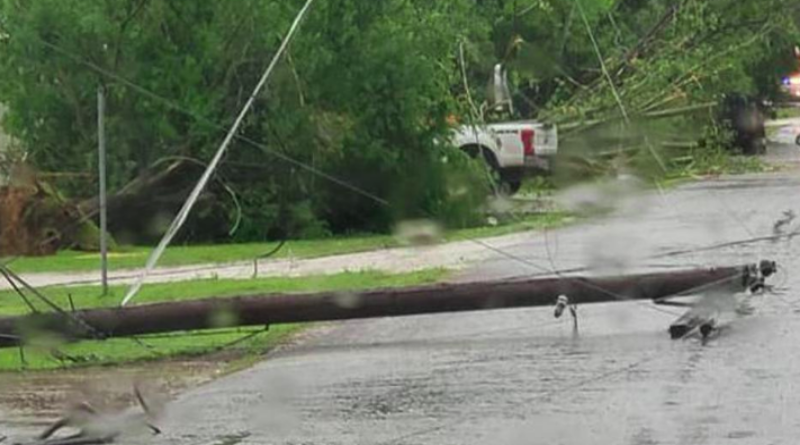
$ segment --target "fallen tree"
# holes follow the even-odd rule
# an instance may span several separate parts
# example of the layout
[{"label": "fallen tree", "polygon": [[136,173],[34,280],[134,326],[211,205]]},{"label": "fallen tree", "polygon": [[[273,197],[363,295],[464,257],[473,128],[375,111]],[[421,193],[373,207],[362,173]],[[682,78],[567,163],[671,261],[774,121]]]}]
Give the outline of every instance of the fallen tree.
[{"label": "fallen tree", "polygon": [[[0,187],[0,256],[31,255],[50,255],[61,249],[69,248],[86,251],[99,251],[99,229],[95,223],[99,210],[99,197],[72,199],[63,196],[51,179],[59,174],[38,172],[28,165],[20,164],[9,168],[13,173],[8,185]],[[148,170],[108,197],[109,232],[124,243],[143,243],[155,240],[162,234],[164,226],[186,199],[196,176],[201,169],[197,162],[189,159],[167,159],[155,164]],[[201,231],[205,239],[227,238],[230,234],[229,229],[239,219],[230,217],[227,207],[235,207],[236,199],[232,192],[220,179],[199,200],[201,216],[194,219],[192,229]],[[24,175],[15,173],[24,170]],[[112,239],[112,250],[116,244]]]},{"label": "fallen tree", "polygon": [[39,178],[32,169],[21,166],[14,171],[25,170],[25,175],[11,174],[7,185],[0,187],[0,256],[25,255],[46,255],[53,254],[62,247],[68,246],[83,250],[97,250],[98,238],[98,229],[91,218],[86,217],[79,207],[63,197],[47,182]]}]

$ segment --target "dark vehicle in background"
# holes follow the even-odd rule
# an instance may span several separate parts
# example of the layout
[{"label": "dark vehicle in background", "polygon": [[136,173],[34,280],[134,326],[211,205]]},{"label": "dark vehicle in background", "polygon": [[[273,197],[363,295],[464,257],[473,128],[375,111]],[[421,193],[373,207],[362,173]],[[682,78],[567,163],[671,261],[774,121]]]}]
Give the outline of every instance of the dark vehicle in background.
[{"label": "dark vehicle in background", "polygon": [[726,126],[734,132],[734,148],[746,155],[755,155],[765,153],[767,143],[765,123],[770,113],[768,103],[760,99],[740,94],[729,94],[722,101],[718,118]]},{"label": "dark vehicle in background", "polygon": [[784,94],[787,101],[792,102],[796,102],[800,101],[800,47],[794,47],[794,55],[797,60],[796,67],[798,70],[784,77],[781,83],[781,90]]},{"label": "dark vehicle in background", "polygon": [[796,73],[786,77],[782,80],[781,89],[785,96],[787,101],[792,102],[796,102],[800,101],[800,73]]}]

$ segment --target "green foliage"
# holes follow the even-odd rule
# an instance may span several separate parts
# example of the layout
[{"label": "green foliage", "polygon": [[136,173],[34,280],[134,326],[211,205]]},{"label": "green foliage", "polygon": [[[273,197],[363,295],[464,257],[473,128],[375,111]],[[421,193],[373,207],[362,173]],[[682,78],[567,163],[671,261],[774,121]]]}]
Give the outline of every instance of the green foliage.
[{"label": "green foliage", "polygon": [[671,162],[665,176],[669,178],[696,177],[708,175],[735,174],[749,173],[766,171],[768,167],[761,159],[753,157],[743,156],[739,153],[733,153],[729,148],[734,137],[733,132],[721,126],[711,125],[706,127],[702,139],[702,144],[693,145],[687,150],[675,150],[670,155]]},{"label": "green foliage", "polygon": [[[625,108],[630,117],[686,105],[719,100],[722,95],[735,92],[770,97],[776,95],[780,74],[785,74],[793,63],[791,42],[798,38],[797,28],[784,13],[791,5],[790,0],[708,2],[695,0],[684,0],[676,2],[623,2],[619,9],[609,15],[609,20],[594,25],[613,84],[599,74],[577,77],[584,86],[562,83],[550,104],[549,117],[562,121],[622,115],[620,108]],[[617,34],[625,44],[616,46],[607,41]],[[679,9],[670,17],[667,9],[673,5]],[[631,53],[631,47],[640,49]],[[658,23],[668,24],[659,28]],[[615,26],[610,24],[613,16]]]},{"label": "green foliage", "polygon": [[120,186],[161,157],[180,155],[207,159],[219,132],[193,118],[167,109],[159,101],[119,84],[44,43],[49,42],[62,47],[80,59],[122,76],[180,105],[194,115],[217,122],[227,122],[241,101],[233,92],[249,84],[260,64],[254,58],[265,56],[275,41],[274,36],[256,31],[261,27],[271,28],[283,25],[283,11],[273,5],[258,7],[256,1],[244,1],[241,8],[224,8],[210,4],[185,1],[137,0],[118,0],[100,3],[77,0],[46,0],[30,2],[8,0],[3,3],[3,15],[14,19],[3,21],[8,38],[4,41],[0,95],[10,109],[5,125],[8,131],[25,143],[32,161],[43,170],[84,171],[96,166],[95,96],[98,85],[108,86],[110,164],[109,169],[111,185]]},{"label": "green foliage", "polygon": [[[469,162],[451,163],[444,169],[441,158],[452,155],[442,144],[449,131],[444,118],[458,107],[449,92],[459,72],[453,61],[457,45],[474,30],[475,11],[469,0],[438,3],[404,0],[367,1],[333,0],[316,4],[266,90],[247,119],[241,133],[263,145],[262,150],[240,142],[235,143],[220,172],[239,197],[243,218],[236,240],[323,235],[333,232],[387,229],[395,219],[424,214],[458,225],[474,220],[475,207],[458,204],[465,199],[447,191],[452,176],[461,177],[470,172]],[[4,128],[24,144],[34,165],[46,171],[95,171],[95,100],[98,84],[108,91],[109,176],[112,189],[118,189],[163,158],[176,156],[207,160],[212,156],[226,128],[242,106],[302,1],[248,0],[236,3],[153,0],[111,0],[102,3],[79,0],[43,0],[35,2],[4,1],[0,10],[5,37],[0,46],[0,100],[9,106]],[[337,177],[389,203],[387,207],[270,154],[275,152],[295,159],[317,171]],[[179,106],[185,113],[88,67],[82,61],[121,76]],[[65,185],[71,196],[89,195],[85,182]],[[472,197],[486,190],[478,181],[466,181]],[[234,214],[232,203],[224,202],[229,214]],[[68,54],[47,45],[46,41],[66,50]]]},{"label": "green foliage", "polygon": [[[565,42],[555,49],[543,38],[525,38],[515,60],[526,61],[525,52],[550,54],[544,62],[552,61],[555,66],[548,75],[520,69],[520,92],[534,103],[534,113],[545,119],[562,123],[561,152],[577,156],[595,156],[612,152],[622,153],[645,176],[659,177],[667,173],[669,156],[685,157],[686,151],[673,152],[672,146],[692,146],[718,124],[716,106],[726,94],[737,93],[766,98],[777,98],[780,77],[797,68],[791,49],[800,39],[796,24],[786,12],[798,7],[788,0],[707,2],[698,0],[642,1],[628,0],[611,5],[584,5],[585,18],[569,6],[575,1],[552,1],[553,8],[541,13],[553,20],[549,25],[540,17],[536,25],[530,20],[518,20],[515,25],[523,36],[532,29],[547,29],[546,33],[563,36]],[[696,148],[689,156],[703,158],[702,150],[709,150],[708,157],[730,146],[730,140],[717,140]],[[592,43],[590,32],[597,43],[597,49]],[[558,26],[570,32],[558,33]],[[652,118],[667,112],[668,117]]]},{"label": "green foliage", "polygon": [[309,120],[319,122],[321,131],[317,138],[321,148],[315,161],[361,188],[388,200],[389,207],[377,206],[363,197],[336,187],[318,188],[313,194],[333,231],[386,229],[397,219],[435,215],[443,218],[446,223],[456,223],[469,219],[468,215],[452,215],[446,210],[460,206],[455,202],[446,205],[444,201],[460,199],[447,190],[450,175],[459,176],[469,174],[468,162],[451,162],[445,169],[441,159],[459,157],[437,142],[445,139],[448,131],[444,118],[456,109],[448,90],[457,78],[456,66],[450,61],[467,27],[456,18],[469,14],[469,2],[462,1],[434,4],[427,2],[396,1],[368,2],[339,0],[325,2],[309,22],[313,35],[299,41],[293,48],[297,56],[297,69],[302,72],[309,85],[315,85],[314,93],[307,96],[325,115],[310,116]]},{"label": "green foliage", "polygon": [[[639,163],[654,169],[653,153],[667,146],[695,142],[715,115],[707,108],[650,123],[650,115],[716,101],[731,92],[771,96],[777,94],[777,78],[796,67],[790,48],[798,39],[794,0],[541,0],[527,1],[327,0],[316,3],[240,132],[262,147],[235,142],[218,175],[238,197],[238,206],[216,189],[207,215],[229,215],[230,226],[241,209],[241,223],[231,238],[241,241],[385,230],[403,218],[436,217],[449,226],[473,225],[488,187],[479,167],[446,145],[448,115],[476,116],[472,107],[483,102],[485,84],[497,62],[508,65],[519,117],[578,124],[562,126],[562,150],[575,153],[640,150]],[[4,128],[23,143],[33,164],[46,171],[92,172],[96,169],[95,103],[97,86],[105,86],[109,99],[108,133],[112,190],[117,190],[164,158],[185,157],[208,161],[252,89],[303,1],[243,0],[234,3],[181,0],[0,0],[0,101],[9,107]],[[180,107],[181,111],[87,65],[116,73]],[[76,181],[62,186],[69,196],[89,196],[94,185]],[[212,222],[185,231],[199,239]],[[356,192],[324,177],[329,174],[363,191]],[[293,157],[303,165],[283,161],[279,156]],[[625,114],[630,122],[620,129]]]}]

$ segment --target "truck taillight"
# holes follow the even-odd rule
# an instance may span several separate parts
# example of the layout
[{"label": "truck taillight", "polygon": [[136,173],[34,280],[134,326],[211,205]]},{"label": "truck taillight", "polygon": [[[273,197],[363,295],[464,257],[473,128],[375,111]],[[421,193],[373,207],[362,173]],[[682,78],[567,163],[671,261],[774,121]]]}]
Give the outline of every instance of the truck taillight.
[{"label": "truck taillight", "polygon": [[522,142],[525,156],[535,156],[535,147],[534,143],[535,131],[532,129],[525,129],[520,132],[521,143]]}]

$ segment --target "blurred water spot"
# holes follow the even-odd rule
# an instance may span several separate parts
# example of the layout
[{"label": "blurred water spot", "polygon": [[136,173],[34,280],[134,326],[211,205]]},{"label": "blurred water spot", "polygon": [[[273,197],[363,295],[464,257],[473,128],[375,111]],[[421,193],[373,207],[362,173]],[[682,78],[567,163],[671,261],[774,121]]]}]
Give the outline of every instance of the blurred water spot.
[{"label": "blurred water spot", "polygon": [[261,401],[248,414],[247,425],[251,432],[267,435],[272,438],[281,438],[287,436],[300,427],[300,416],[290,401],[295,398],[298,391],[295,381],[287,375],[277,374],[268,385],[260,387],[259,394]]},{"label": "blurred water spot", "polygon": [[164,234],[168,229],[171,224],[173,218],[168,213],[164,212],[160,212],[152,218],[149,223],[147,229],[147,235],[152,236],[160,236]]},{"label": "blurred water spot", "polygon": [[513,211],[515,207],[514,203],[509,197],[501,195],[495,195],[490,197],[488,201],[488,209],[490,213],[496,214],[500,214],[500,215],[509,213]]},{"label": "blurred water spot", "polygon": [[452,197],[458,197],[467,195],[469,193],[470,189],[466,187],[462,186],[460,187],[454,187],[449,189],[449,192]]},{"label": "blurred water spot", "polygon": [[709,292],[705,292],[702,297],[697,302],[695,308],[700,311],[712,312],[731,312],[736,310],[743,303],[744,299],[735,298],[731,293],[717,290],[714,290]]},{"label": "blurred water spot", "polygon": [[441,225],[434,221],[426,219],[414,220],[402,221],[397,224],[394,231],[394,238],[402,245],[412,246],[429,245],[441,242],[443,238],[443,231]]},{"label": "blurred water spot", "polygon": [[337,292],[334,296],[334,301],[336,305],[342,308],[347,309],[353,309],[359,307],[361,304],[361,296],[356,293],[352,292]]},{"label": "blurred water spot", "polygon": [[219,328],[232,327],[236,325],[238,320],[238,316],[232,309],[228,308],[221,308],[211,313],[209,323],[212,328]]},{"label": "blurred water spot", "polygon": [[566,189],[555,196],[556,203],[563,209],[577,214],[588,215],[607,213],[616,209],[624,202],[636,197],[644,188],[644,183],[636,176],[624,173],[611,178],[588,183],[579,184]]},{"label": "blurred water spot", "polygon": [[613,228],[608,228],[599,236],[588,239],[584,247],[585,264],[592,270],[596,271],[601,274],[609,275],[614,274],[623,274],[633,265],[636,258],[641,256],[636,249],[632,249],[631,246],[643,246],[642,240],[636,237],[624,232],[616,230]]}]

